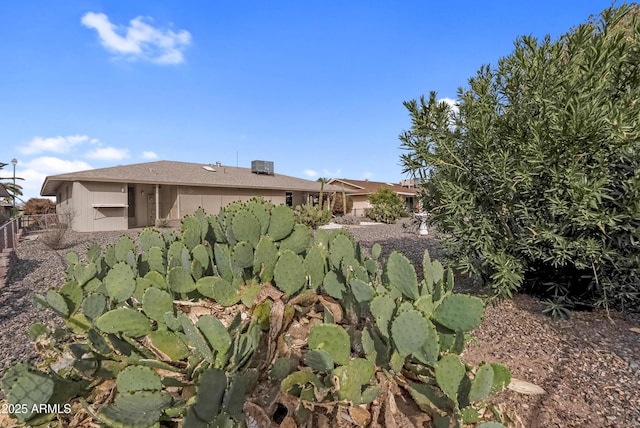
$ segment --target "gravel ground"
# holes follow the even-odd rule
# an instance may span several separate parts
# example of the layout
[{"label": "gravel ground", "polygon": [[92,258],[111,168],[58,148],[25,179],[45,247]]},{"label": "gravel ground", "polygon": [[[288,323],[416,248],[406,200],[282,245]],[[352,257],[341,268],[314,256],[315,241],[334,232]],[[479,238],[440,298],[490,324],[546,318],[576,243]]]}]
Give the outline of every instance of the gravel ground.
[{"label": "gravel ground", "polygon": [[[575,312],[569,321],[553,321],[540,314],[540,302],[528,296],[516,296],[513,300],[488,308],[483,324],[474,332],[475,339],[464,355],[467,362],[494,361],[506,364],[516,378],[536,384],[547,392],[542,395],[525,395],[508,390],[493,400],[503,415],[514,421],[513,426],[534,427],[640,427],[640,323],[638,319],[612,314],[610,319],[600,312]],[[37,356],[26,330],[34,321],[54,322],[57,317],[49,311],[36,308],[32,303],[33,292],[44,293],[49,287],[58,287],[64,282],[65,254],[71,250],[83,255],[89,243],[94,242],[104,245],[116,241],[124,232],[86,234],[68,232],[65,249],[54,251],[47,249],[41,241],[28,236],[17,247],[17,260],[4,287],[0,291],[0,374],[10,365],[20,361],[35,361]],[[383,258],[393,250],[401,250],[419,267],[424,250],[428,248],[433,260],[438,256],[434,235],[422,236],[406,232],[402,222],[394,225],[346,226],[367,253],[376,241],[383,246]],[[134,230],[125,232],[134,238],[138,232]]]}]

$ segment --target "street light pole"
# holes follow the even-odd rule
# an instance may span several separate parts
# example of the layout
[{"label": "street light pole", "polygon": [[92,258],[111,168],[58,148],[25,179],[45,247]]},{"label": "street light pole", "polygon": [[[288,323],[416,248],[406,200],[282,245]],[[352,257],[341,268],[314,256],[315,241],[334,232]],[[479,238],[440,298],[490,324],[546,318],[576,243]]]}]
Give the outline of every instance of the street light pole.
[{"label": "street light pole", "polygon": [[16,172],[16,166],[18,162],[19,161],[15,158],[14,157],[11,161],[11,162],[13,166],[13,208],[15,212],[16,204],[16,193],[15,195],[16,189],[16,175],[15,170]]}]

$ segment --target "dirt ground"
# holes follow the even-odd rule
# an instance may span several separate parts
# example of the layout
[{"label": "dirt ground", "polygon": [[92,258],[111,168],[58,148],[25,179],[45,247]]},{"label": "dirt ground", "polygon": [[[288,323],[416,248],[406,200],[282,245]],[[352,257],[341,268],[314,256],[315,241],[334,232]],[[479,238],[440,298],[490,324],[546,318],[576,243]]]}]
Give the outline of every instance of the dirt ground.
[{"label": "dirt ground", "polygon": [[475,338],[464,354],[466,361],[475,364],[484,361],[501,362],[510,368],[513,377],[541,386],[545,393],[540,395],[529,395],[507,390],[494,399],[519,427],[640,427],[640,373],[638,366],[640,359],[640,323],[616,314],[607,315],[603,312],[574,312],[569,320],[552,320],[541,313],[542,305],[530,296],[517,295],[513,300],[488,308],[482,325],[473,333]]}]

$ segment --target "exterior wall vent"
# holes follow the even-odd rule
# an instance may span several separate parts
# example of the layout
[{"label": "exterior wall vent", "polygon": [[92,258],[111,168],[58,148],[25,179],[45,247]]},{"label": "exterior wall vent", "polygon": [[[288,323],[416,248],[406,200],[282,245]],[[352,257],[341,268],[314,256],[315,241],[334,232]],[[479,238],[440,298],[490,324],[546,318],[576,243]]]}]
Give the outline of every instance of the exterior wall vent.
[{"label": "exterior wall vent", "polygon": [[274,175],[274,161],[253,160],[251,163],[251,172],[257,174]]}]

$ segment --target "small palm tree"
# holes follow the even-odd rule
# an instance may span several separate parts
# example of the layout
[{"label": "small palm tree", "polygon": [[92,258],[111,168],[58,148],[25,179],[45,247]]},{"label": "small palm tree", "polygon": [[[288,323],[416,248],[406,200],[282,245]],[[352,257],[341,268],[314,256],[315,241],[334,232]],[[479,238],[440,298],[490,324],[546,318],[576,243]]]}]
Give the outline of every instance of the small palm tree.
[{"label": "small palm tree", "polygon": [[[23,195],[22,186],[14,183],[14,177],[0,177],[0,182],[10,195],[11,199],[7,202],[12,202],[16,199],[22,200],[18,197]],[[0,171],[9,164],[0,162]],[[15,180],[25,180],[19,177],[15,177]]]}]

